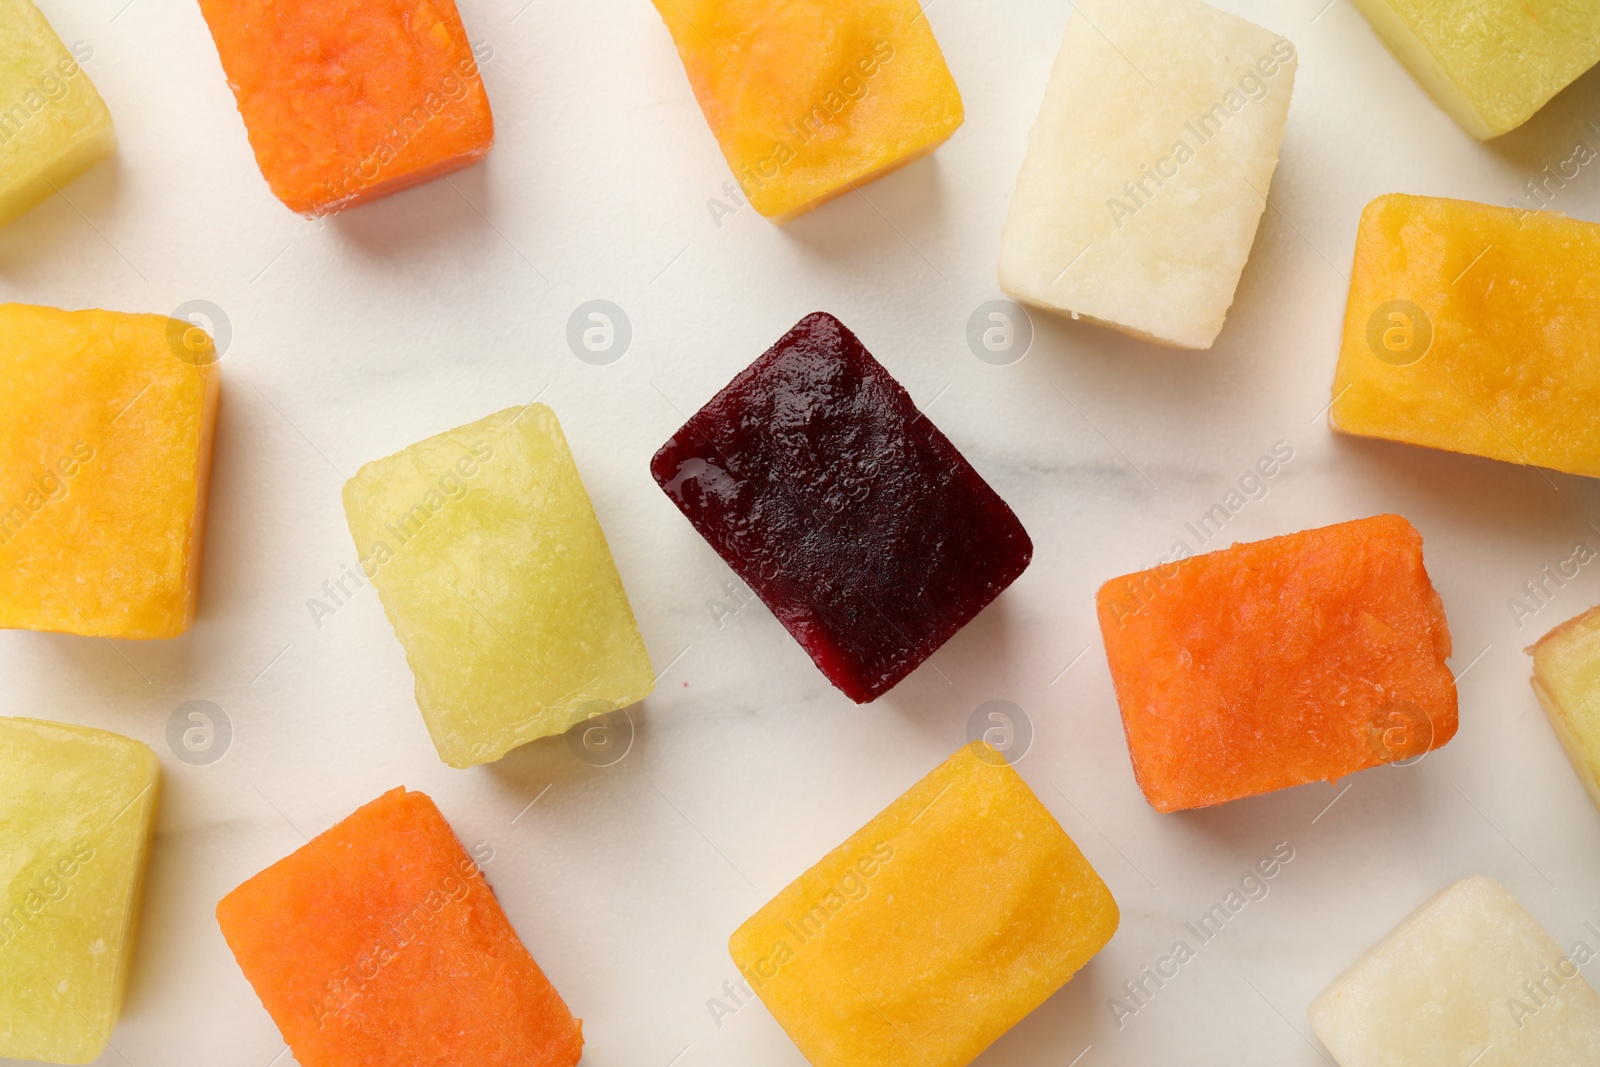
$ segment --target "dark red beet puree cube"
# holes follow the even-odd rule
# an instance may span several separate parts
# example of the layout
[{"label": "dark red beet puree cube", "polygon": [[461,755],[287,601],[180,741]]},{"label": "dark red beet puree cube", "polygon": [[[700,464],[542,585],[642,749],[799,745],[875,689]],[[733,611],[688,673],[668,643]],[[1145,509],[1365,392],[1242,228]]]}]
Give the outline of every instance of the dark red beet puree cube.
[{"label": "dark red beet puree cube", "polygon": [[1014,514],[940,431],[918,413],[908,394],[835,317],[821,312],[806,318],[702,408],[652,459],[652,475],[700,533],[755,592],[838,688],[860,704],[874,700],[908,675],[1019,576],[1031,560],[1032,543]]}]

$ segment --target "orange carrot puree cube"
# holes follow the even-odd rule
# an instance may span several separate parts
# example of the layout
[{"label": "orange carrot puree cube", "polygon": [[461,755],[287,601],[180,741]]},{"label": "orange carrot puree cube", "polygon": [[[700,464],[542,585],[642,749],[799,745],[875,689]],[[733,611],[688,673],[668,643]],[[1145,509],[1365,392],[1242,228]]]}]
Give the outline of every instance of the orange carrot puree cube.
[{"label": "orange carrot puree cube", "polygon": [[0,627],[130,639],[170,638],[185,632],[194,617],[201,571],[202,542],[219,383],[216,348],[209,334],[190,323],[166,316],[0,304]]},{"label": "orange carrot puree cube", "polygon": [[275,195],[294,211],[310,216],[324,215],[376,199],[475,163],[486,155],[493,143],[493,120],[478,66],[453,0],[200,0],[260,167]]},{"label": "orange carrot puree cube", "polygon": [[653,0],[674,39],[700,106],[748,200],[762,215],[784,221],[932,151],[963,123],[962,99],[918,0]]},{"label": "orange carrot puree cube", "polygon": [[458,1064],[476,1067],[573,1067],[582,1056],[582,1028],[521,942],[484,879],[429,796],[396,788],[233,891],[216,908],[224,938],[302,1067],[414,1067],[421,1064]]},{"label": "orange carrot puree cube", "polygon": [[1418,756],[1447,743],[1457,731],[1457,691],[1447,666],[1452,643],[1442,605],[1423,566],[1421,537],[1404,517],[1383,515],[1217,551],[1112,580],[1098,592],[1100,623],[1137,779],[1151,805],[1164,812],[1214,805]]}]

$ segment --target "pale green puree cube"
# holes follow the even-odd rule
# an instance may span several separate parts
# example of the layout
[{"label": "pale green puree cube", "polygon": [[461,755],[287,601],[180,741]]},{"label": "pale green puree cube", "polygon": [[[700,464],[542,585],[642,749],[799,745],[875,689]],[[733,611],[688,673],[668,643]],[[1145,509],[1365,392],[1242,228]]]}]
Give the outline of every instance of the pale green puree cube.
[{"label": "pale green puree cube", "polygon": [[344,489],[345,508],[364,571],[375,585],[415,675],[417,701],[442,760],[460,768],[500,759],[510,749],[643,699],[654,687],[653,671],[609,548],[556,417],[547,406],[512,408],[435,437],[363,467]]},{"label": "pale green puree cube", "polygon": [[66,47],[31,0],[0,0],[0,225],[10,222],[111,153],[115,142],[111,114],[72,50]]},{"label": "pale green puree cube", "polygon": [[133,946],[136,919],[157,802],[159,763],[148,746],[110,732],[33,720],[0,718],[0,1057],[82,1065],[102,1055],[118,1016]]}]

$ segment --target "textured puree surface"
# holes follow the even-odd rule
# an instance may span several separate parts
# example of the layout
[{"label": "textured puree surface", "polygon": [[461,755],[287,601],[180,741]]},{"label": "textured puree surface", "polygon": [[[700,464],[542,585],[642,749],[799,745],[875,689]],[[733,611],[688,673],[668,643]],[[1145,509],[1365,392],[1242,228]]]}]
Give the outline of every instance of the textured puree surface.
[{"label": "textured puree surface", "polygon": [[261,170],[276,196],[294,211],[312,216],[330,213],[396,192],[474,163],[489,152],[495,132],[487,94],[454,0],[200,0]]},{"label": "textured puree surface", "polygon": [[1370,203],[1361,219],[1330,418],[1335,430],[1600,477],[1600,294],[1600,224],[1455,200],[1391,194]]},{"label": "textured puree surface", "polygon": [[1099,618],[1136,776],[1151,805],[1166,812],[1217,804],[1295,785],[1337,778],[1372,766],[1421,755],[1448,742],[1458,730],[1457,691],[1447,664],[1452,641],[1441,603],[1423,566],[1421,535],[1401,516],[1385,515],[1242,545],[1111,580],[1099,590]]},{"label": "textured puree surface", "polygon": [[1488,878],[1476,877],[1459,882],[1427,902],[1362,957],[1313,1002],[1308,1013],[1313,1030],[1343,1067],[1593,1067],[1600,1044],[1600,998],[1550,935],[1504,888]]},{"label": "textured puree surface", "polygon": [[1596,608],[1552,630],[1533,647],[1534,676],[1533,683],[1536,693],[1573,766],[1595,802],[1600,808],[1600,608]]},{"label": "textured puree surface", "polygon": [[1283,140],[1298,61],[1293,44],[1267,30],[1193,0],[1084,0],[1073,12],[1035,124],[1002,239],[999,273],[1001,288],[1017,300],[1045,309],[1081,315],[1135,336],[1178,347],[1207,349],[1219,335],[1251,250]]},{"label": "textured puree surface", "polygon": [[900,682],[1019,576],[1031,560],[1032,544],[1015,515],[850,331],[829,314],[809,315],[690,419],[652,459],[653,477],[700,533],[770,609],[836,686],[859,703],[874,699]]},{"label": "textured puree surface", "polygon": [[302,1067],[415,1067],[419,1064],[483,1067],[572,1067],[581,1059],[583,1040],[580,1025],[518,938],[493,893],[430,798],[401,788],[389,792],[229,894],[216,908],[227,943]]},{"label": "textured puree surface", "polygon": [[0,0],[0,225],[4,225],[49,196],[112,152],[116,143],[111,115],[91,80],[31,0]]},{"label": "textured puree surface", "polygon": [[729,949],[743,976],[815,1067],[963,1067],[1070,979],[1111,939],[1120,915],[1108,889],[1055,819],[998,752],[979,741],[959,751],[774,898],[732,936]]},{"label": "textured puree surface", "polygon": [[1552,98],[1600,60],[1600,6],[1589,0],[1353,0],[1391,49],[1441,106],[1468,132],[1482,139],[1501,135],[1523,124]]},{"label": "textured puree surface", "polygon": [[0,626],[142,640],[183,634],[193,619],[198,591],[206,501],[219,383],[214,347],[204,332],[163,316],[0,304],[0,486]]},{"label": "textured puree surface", "polygon": [[146,745],[105,731],[32,720],[0,718],[0,1057],[74,1064],[94,1062],[105,1049],[119,1013],[134,943],[141,891],[157,805],[159,763]]},{"label": "textured puree surface", "polygon": [[611,553],[555,414],[542,404],[498,412],[364,466],[344,489],[345,510],[364,570],[374,584],[415,675],[417,700],[441,758],[456,768],[491,761],[529,740],[563,732],[583,718],[636,703],[653,691],[653,670]]},{"label": "textured puree surface", "polygon": [[654,0],[674,39],[700,106],[746,196],[761,214],[781,219],[797,215],[934,149],[961,125],[964,115],[961,98],[931,28],[916,0]]}]

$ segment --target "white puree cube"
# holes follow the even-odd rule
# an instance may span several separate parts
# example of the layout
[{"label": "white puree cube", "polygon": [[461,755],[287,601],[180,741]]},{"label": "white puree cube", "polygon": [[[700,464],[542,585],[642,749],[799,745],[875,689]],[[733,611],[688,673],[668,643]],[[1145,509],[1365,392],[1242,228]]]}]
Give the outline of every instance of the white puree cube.
[{"label": "white puree cube", "polygon": [[1600,1062],[1600,998],[1581,975],[1580,965],[1594,958],[1592,947],[1580,942],[1570,958],[1502,886],[1487,878],[1475,877],[1460,882],[1433,898],[1363,956],[1314,1002],[1308,1012],[1313,1029],[1342,1067],[1593,1067]]},{"label": "white puree cube", "polygon": [[1002,242],[1000,281],[1003,291],[1025,304],[1089,318],[1140,337],[1184,348],[1208,349],[1220,332],[1257,230],[1282,141],[1297,63],[1295,46],[1276,34],[1194,0],[1080,0],[1071,18],[1034,128]]}]

